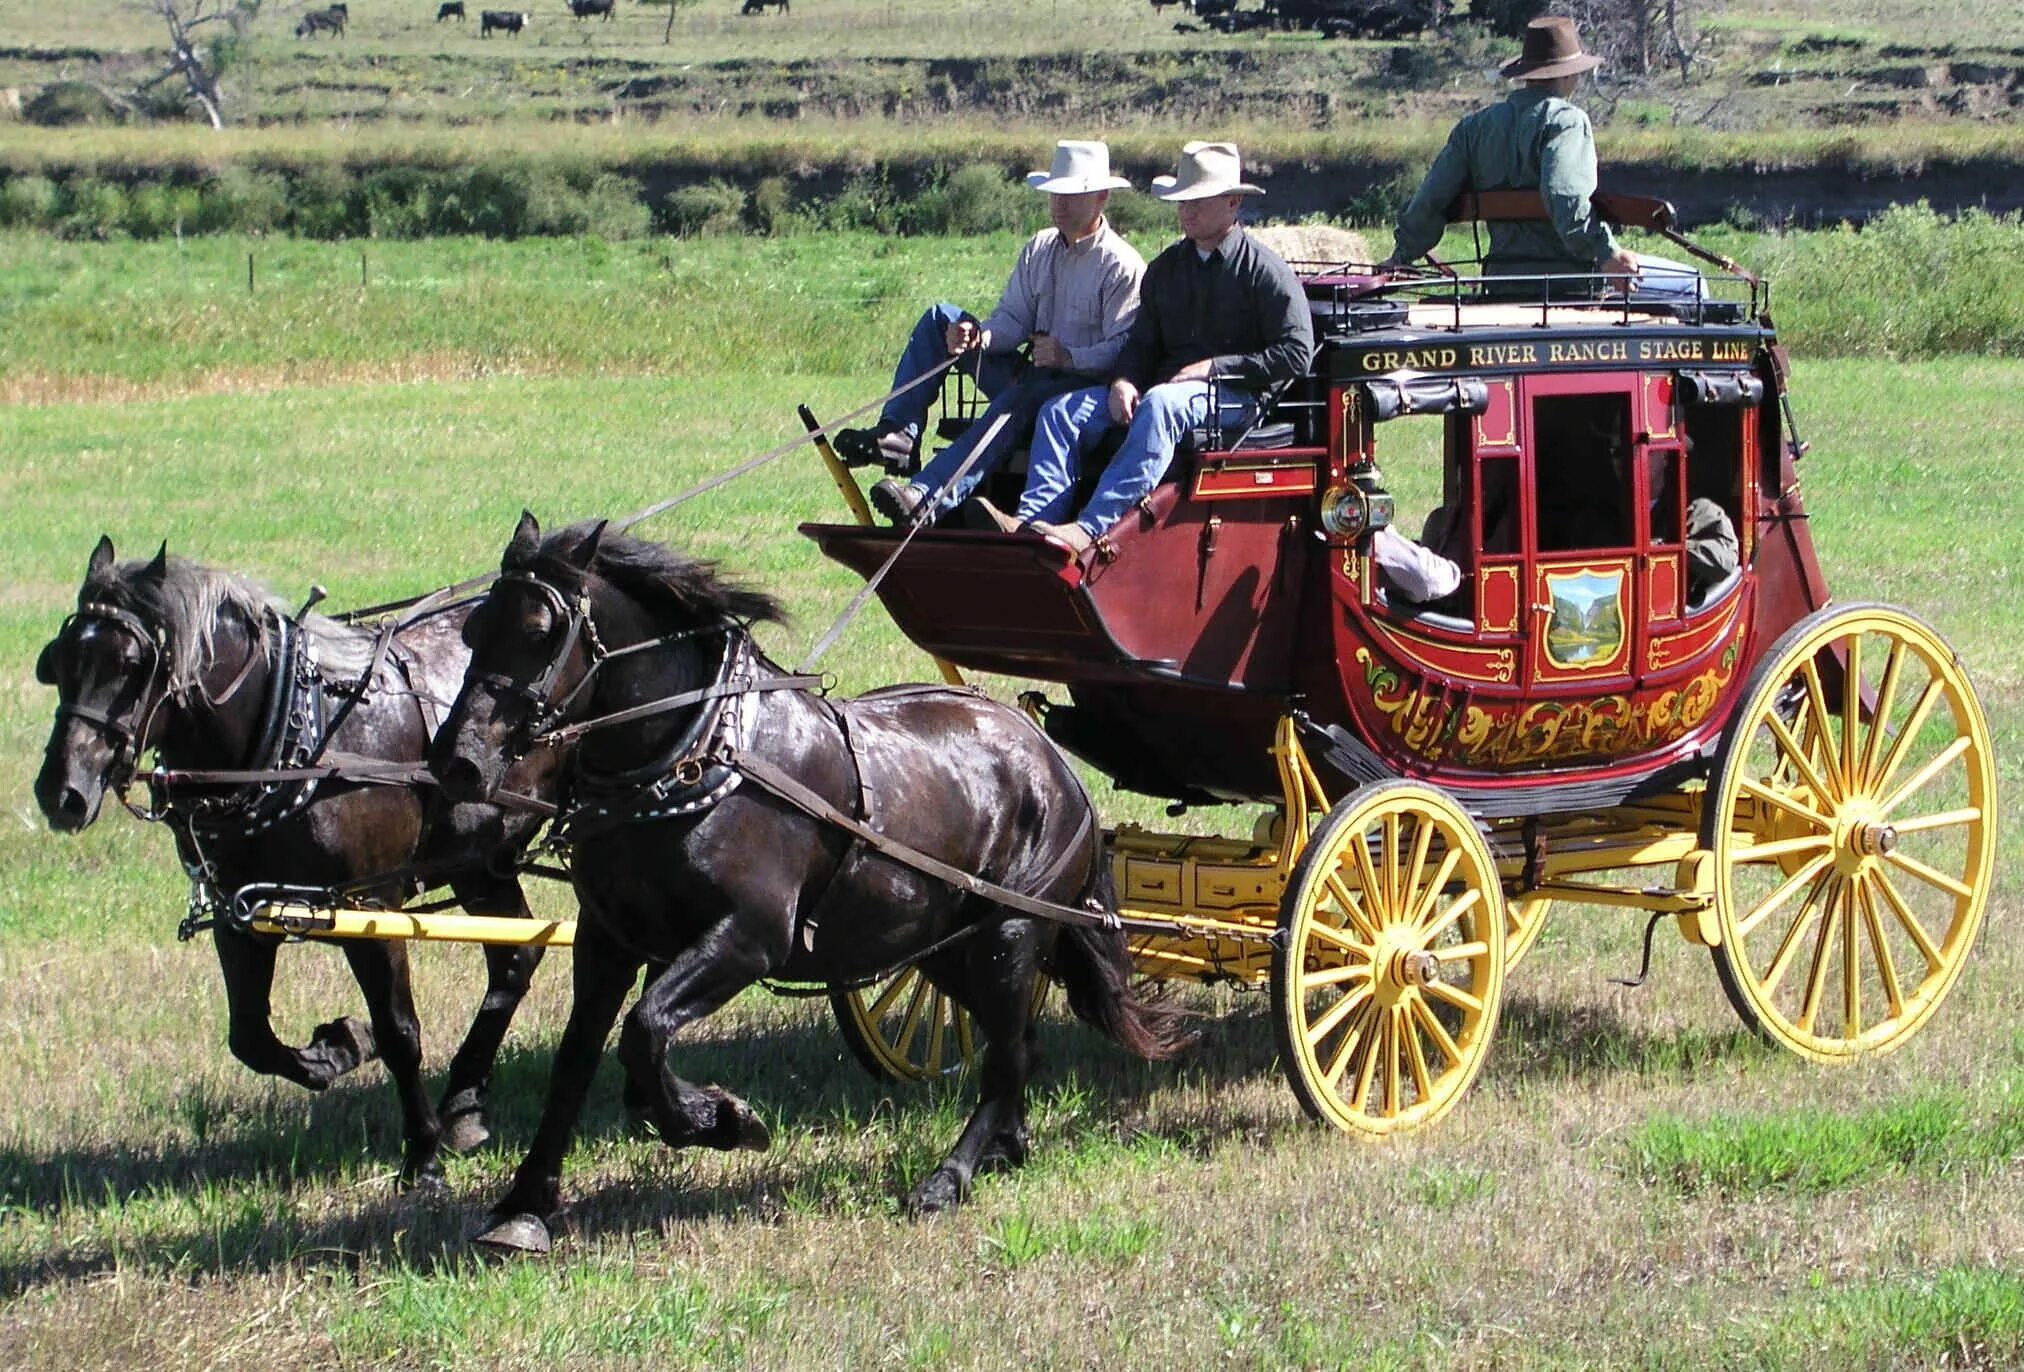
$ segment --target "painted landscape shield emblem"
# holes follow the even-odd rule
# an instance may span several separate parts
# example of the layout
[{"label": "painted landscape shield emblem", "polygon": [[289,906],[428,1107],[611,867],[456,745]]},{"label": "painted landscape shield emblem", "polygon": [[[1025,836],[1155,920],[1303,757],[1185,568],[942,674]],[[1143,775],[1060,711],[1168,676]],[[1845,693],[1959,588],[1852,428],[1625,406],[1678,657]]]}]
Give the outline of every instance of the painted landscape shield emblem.
[{"label": "painted landscape shield emblem", "polygon": [[1547,575],[1552,611],[1545,638],[1546,655],[1553,666],[1570,669],[1607,665],[1618,657],[1624,642],[1624,569]]}]

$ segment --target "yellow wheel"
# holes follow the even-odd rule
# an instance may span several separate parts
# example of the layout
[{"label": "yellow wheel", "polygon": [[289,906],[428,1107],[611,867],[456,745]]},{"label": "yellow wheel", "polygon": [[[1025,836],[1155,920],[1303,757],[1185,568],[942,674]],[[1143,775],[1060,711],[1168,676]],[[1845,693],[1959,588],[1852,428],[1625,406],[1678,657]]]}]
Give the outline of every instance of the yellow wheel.
[{"label": "yellow wheel", "polygon": [[1534,945],[1545,924],[1547,915],[1553,903],[1552,897],[1531,897],[1506,901],[1505,964],[1506,971],[1516,966]]},{"label": "yellow wheel", "polygon": [[[905,968],[886,981],[866,988],[830,992],[831,1005],[840,1030],[857,1060],[876,1078],[903,1082],[924,1082],[963,1072],[975,1064],[980,1048],[968,1012],[934,985],[918,968]],[[1037,1018],[1043,1008],[1050,981],[1037,975],[1031,1013]]]},{"label": "yellow wheel", "polygon": [[1852,605],[1818,611],[1782,636],[1753,672],[1711,777],[1702,841],[1714,854],[1718,946],[1712,950],[1726,993],[1745,1021],[1769,1040],[1815,1060],[1841,1060],[1898,1047],[1931,1015],[1961,973],[1986,906],[1994,858],[1995,776],[1989,729],[1969,680],[1937,632],[1906,612],[1884,606]]},{"label": "yellow wheel", "polygon": [[1307,1113],[1353,1134],[1374,1138],[1419,1127],[1445,1115],[1479,1073],[1498,1017],[1505,967],[1506,922],[1494,861],[1477,827],[1458,804],[1431,786],[1395,780],[1358,791],[1340,801],[1318,827],[1293,873],[1281,905],[1272,979],[1278,1054]]}]

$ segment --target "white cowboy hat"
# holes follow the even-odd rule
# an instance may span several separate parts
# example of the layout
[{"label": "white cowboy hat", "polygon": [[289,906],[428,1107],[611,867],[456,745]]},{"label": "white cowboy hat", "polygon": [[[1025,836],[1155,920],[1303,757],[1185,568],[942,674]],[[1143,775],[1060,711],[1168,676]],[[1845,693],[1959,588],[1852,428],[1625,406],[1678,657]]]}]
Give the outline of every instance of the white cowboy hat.
[{"label": "white cowboy hat", "polygon": [[1191,141],[1183,147],[1174,176],[1155,177],[1151,184],[1152,193],[1163,201],[1184,201],[1231,194],[1265,194],[1263,188],[1243,181],[1238,150],[1233,143]]},{"label": "white cowboy hat", "polygon": [[1026,182],[1032,189],[1051,194],[1083,194],[1112,189],[1131,189],[1129,180],[1111,175],[1106,143],[1098,141],[1062,140],[1056,144],[1051,170],[1030,173]]}]

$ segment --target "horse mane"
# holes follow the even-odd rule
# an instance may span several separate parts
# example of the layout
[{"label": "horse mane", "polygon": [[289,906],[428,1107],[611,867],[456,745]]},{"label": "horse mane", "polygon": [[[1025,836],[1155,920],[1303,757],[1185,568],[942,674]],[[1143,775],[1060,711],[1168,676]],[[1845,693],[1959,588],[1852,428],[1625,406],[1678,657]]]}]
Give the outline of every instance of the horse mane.
[{"label": "horse mane", "polygon": [[[236,612],[253,627],[266,663],[272,667],[278,643],[267,621],[267,611],[288,617],[289,605],[250,579],[170,555],[160,576],[150,570],[154,564],[137,560],[120,563],[88,578],[80,593],[80,603],[97,601],[123,608],[162,632],[168,646],[169,689],[175,693],[192,689],[215,659],[217,629],[227,612]],[[363,672],[370,658],[370,637],[323,616],[310,614],[304,627],[315,649],[318,663],[341,674]]]},{"label": "horse mane", "polygon": [[[747,623],[784,621],[785,611],[776,597],[724,579],[715,561],[688,557],[663,545],[607,532],[601,539],[591,569],[614,586],[646,604],[664,606],[704,622],[727,618]],[[581,573],[565,556],[598,526],[595,520],[566,527],[544,537],[531,561],[574,576]]]}]

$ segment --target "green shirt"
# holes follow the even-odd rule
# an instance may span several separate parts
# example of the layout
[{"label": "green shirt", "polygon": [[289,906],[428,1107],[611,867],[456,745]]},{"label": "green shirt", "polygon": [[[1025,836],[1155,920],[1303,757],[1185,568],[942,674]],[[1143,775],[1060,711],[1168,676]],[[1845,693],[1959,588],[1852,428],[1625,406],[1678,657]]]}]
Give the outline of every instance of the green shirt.
[{"label": "green shirt", "polygon": [[1467,116],[1457,125],[1396,225],[1393,257],[1409,263],[1437,246],[1446,226],[1446,208],[1463,192],[1538,188],[1543,194],[1551,222],[1491,222],[1484,270],[1494,274],[1534,274],[1575,271],[1588,273],[1617,249],[1610,227],[1591,212],[1590,197],[1597,187],[1597,160],[1590,120],[1583,110],[1537,86],[1520,86],[1502,102]]}]

